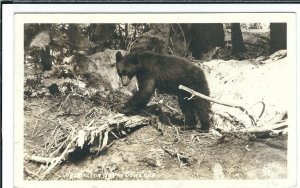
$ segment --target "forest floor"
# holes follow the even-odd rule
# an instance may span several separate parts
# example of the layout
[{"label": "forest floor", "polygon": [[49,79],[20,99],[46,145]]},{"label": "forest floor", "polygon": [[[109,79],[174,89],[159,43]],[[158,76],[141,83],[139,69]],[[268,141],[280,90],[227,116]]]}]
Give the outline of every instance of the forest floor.
[{"label": "forest floor", "polygon": [[[59,150],[58,146],[69,136],[71,131],[94,125],[102,118],[118,115],[116,108],[123,104],[130,96],[131,91],[135,89],[135,81],[127,88],[120,88],[120,83],[113,64],[116,51],[112,50],[107,50],[89,57],[93,63],[85,69],[95,75],[85,79],[77,80],[70,78],[52,77],[58,72],[44,73],[42,82],[28,92],[28,85],[34,85],[30,81],[34,80],[36,72],[25,63],[25,89],[26,95],[24,99],[24,152],[25,156],[24,165],[24,179],[29,180],[169,180],[204,180],[241,179],[245,180],[270,179],[287,179],[287,134],[271,137],[258,137],[250,133],[238,133],[240,129],[252,127],[248,117],[238,110],[212,103],[211,124],[211,129],[209,133],[200,133],[195,130],[184,130],[175,122],[157,120],[156,116],[149,114],[143,116],[150,119],[149,123],[122,131],[109,132],[107,147],[96,154],[85,144],[83,148],[79,147],[45,177],[40,176],[41,169],[45,168],[41,163],[26,159],[27,156],[53,157]],[[244,35],[249,51],[243,60],[190,60],[205,71],[211,92],[211,96],[215,99],[245,106],[258,118],[261,107],[253,104],[264,100],[265,110],[259,121],[262,125],[280,113],[287,110],[288,97],[284,96],[291,78],[290,69],[291,65],[286,61],[286,50],[274,56],[264,56],[263,52],[256,52],[265,47],[253,49],[251,43],[260,43],[252,40],[256,35],[249,33]],[[179,109],[174,97],[158,94],[153,96],[151,102],[158,102],[168,117],[174,117],[180,119]],[[59,93],[47,90],[55,82],[59,88]],[[256,53],[261,55],[252,56]]]},{"label": "forest floor", "polygon": [[[252,141],[246,138],[232,136],[221,142],[220,137],[211,133],[205,134],[201,134],[194,130],[184,131],[179,131],[179,138],[174,127],[167,125],[161,125],[159,130],[157,126],[147,125],[134,131],[126,137],[114,140],[112,145],[106,150],[96,155],[82,150],[72,155],[48,176],[47,179],[56,180],[78,180],[82,179],[95,180],[105,180],[109,179],[114,180],[126,179],[131,180],[181,180],[198,179],[202,180],[217,179],[279,179],[287,177],[287,136],[282,136],[278,137]],[[58,116],[58,106],[54,107],[45,113],[44,111],[60,100],[58,99],[45,98],[43,99],[27,100],[25,108],[25,153],[33,155],[47,156],[47,152],[44,145],[54,138],[52,133],[59,122],[49,122],[49,120],[60,118],[60,122],[67,122],[75,127],[80,123],[80,119],[84,119],[85,113],[79,108],[86,109],[96,108],[102,110],[101,108],[87,101],[83,101],[78,105],[78,99],[74,98],[69,100],[74,102],[74,115],[79,110],[82,115],[65,117]],[[36,171],[40,164],[26,161],[25,166],[30,171]],[[25,169],[25,179],[37,179],[32,174],[28,174]]]}]

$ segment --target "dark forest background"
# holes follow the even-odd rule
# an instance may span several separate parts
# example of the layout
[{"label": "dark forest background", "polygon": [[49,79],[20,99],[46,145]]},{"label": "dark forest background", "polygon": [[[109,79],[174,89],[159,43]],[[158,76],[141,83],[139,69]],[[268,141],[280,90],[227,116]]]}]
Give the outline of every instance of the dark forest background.
[{"label": "dark forest background", "polygon": [[[77,54],[90,55],[106,49],[121,49],[132,52],[147,50],[163,54],[168,54],[187,57],[191,55],[192,57],[200,59],[203,55],[216,47],[220,47],[219,52],[214,58],[228,59],[237,58],[243,58],[243,54],[252,47],[246,47],[243,37],[243,31],[259,29],[265,28],[269,30],[269,36],[259,38],[266,41],[269,45],[262,53],[269,54],[281,49],[286,49],[286,23],[272,23],[266,26],[260,23],[231,23],[187,24],[100,24],[92,23],[90,24],[25,24],[24,29],[25,33],[24,41],[25,49],[36,46],[32,41],[39,34],[43,34],[47,39],[41,47],[45,50],[46,46],[52,51],[60,51],[59,57],[56,57],[58,62],[62,61],[62,57]],[[31,52],[37,52],[42,49],[31,49]],[[226,33],[231,39],[225,39]],[[259,41],[255,44],[259,46]]]},{"label": "dark forest background", "polygon": [[[263,56],[265,57],[281,49],[286,49],[287,41],[287,23],[224,23],[164,24],[154,24],[142,23],[130,24],[126,23],[104,24],[89,23],[87,24],[65,24],[24,24],[24,33],[25,64],[29,68],[25,70],[34,70],[35,72],[26,75],[36,75],[25,79],[30,87],[25,89],[25,96],[36,95],[35,89],[31,90],[41,84],[42,77],[45,77],[41,73],[51,70],[51,75],[58,78],[76,78],[83,77],[90,79],[91,76],[86,69],[91,63],[89,57],[100,52],[104,52],[106,49],[113,50],[122,50],[127,53],[133,53],[143,51],[150,51],[166,55],[174,55],[189,58],[193,58],[200,61],[209,61],[215,59],[229,60],[234,59],[238,60],[253,59]],[[49,85],[50,93],[54,93],[59,92],[57,86]],[[46,92],[39,89],[36,90],[40,93]]]}]

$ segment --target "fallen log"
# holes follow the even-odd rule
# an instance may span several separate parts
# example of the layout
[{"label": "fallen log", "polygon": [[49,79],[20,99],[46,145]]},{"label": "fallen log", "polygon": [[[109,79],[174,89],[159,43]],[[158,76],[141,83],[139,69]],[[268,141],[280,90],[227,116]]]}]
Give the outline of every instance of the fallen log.
[{"label": "fallen log", "polygon": [[[149,123],[149,119],[139,116],[134,116],[128,117],[121,114],[117,114],[112,116],[103,118],[100,122],[96,123],[92,120],[88,125],[82,127],[77,130],[72,129],[66,139],[57,146],[58,149],[53,152],[49,157],[36,156],[36,155],[25,156],[26,160],[32,161],[46,165],[44,169],[45,169],[40,175],[42,179],[47,175],[58,165],[62,162],[66,160],[70,153],[74,152],[78,148],[82,149],[84,145],[91,145],[95,144],[95,141],[98,141],[98,149],[97,153],[105,149],[111,145],[108,142],[108,134],[114,131],[120,131],[127,128],[133,128],[138,126],[145,125]],[[63,152],[59,154],[62,148]]]}]

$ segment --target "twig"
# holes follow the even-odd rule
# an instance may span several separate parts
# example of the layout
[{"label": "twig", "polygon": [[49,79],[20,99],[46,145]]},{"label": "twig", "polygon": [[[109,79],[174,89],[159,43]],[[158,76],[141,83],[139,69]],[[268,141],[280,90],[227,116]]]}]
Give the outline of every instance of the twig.
[{"label": "twig", "polygon": [[39,114],[42,114],[46,112],[52,108],[58,105],[58,103],[55,104],[46,109],[42,112]]},{"label": "twig", "polygon": [[212,98],[195,91],[185,86],[181,85],[180,84],[179,89],[184,90],[192,94],[192,96],[187,100],[190,100],[193,96],[197,96],[203,99],[213,102],[217,104],[223,105],[228,107],[237,108],[239,109],[247,115],[248,115],[248,116],[251,120],[252,124],[257,125],[255,120],[253,116],[249,114],[249,112],[243,107],[235,104],[231,104],[223,102],[221,102]]},{"label": "twig", "polygon": [[[53,137],[55,132],[57,129],[61,124],[57,125],[52,131],[51,136],[49,136],[47,140],[44,148],[46,148],[48,144],[48,148],[47,151],[49,151],[53,143],[53,139],[50,143],[50,139],[55,138]],[[60,121],[59,122],[60,124]]]},{"label": "twig", "polygon": [[148,106],[155,105],[162,105],[168,108],[176,113],[182,117],[183,117],[182,113],[181,113],[177,110],[166,103],[162,102],[150,102],[149,101]]},{"label": "twig", "polygon": [[180,139],[180,138],[178,130],[171,122],[169,117],[167,117],[170,125],[175,129],[177,135],[178,143]]},{"label": "twig", "polygon": [[[73,133],[76,132],[75,128],[72,126],[67,122],[65,122],[66,124],[67,125],[71,128]],[[60,123],[61,123],[61,122],[60,121]]]},{"label": "twig", "polygon": [[110,132],[116,139],[120,139],[119,138],[113,131]]},{"label": "twig", "polygon": [[77,138],[78,137],[74,137],[72,140],[67,146],[63,152],[59,157],[53,158],[51,159],[50,164],[47,169],[43,174],[44,175],[46,175],[50,173],[52,169],[56,167],[57,165],[58,164],[65,160],[65,159],[71,151],[72,151],[74,150],[69,150],[72,146],[75,140],[76,142]]},{"label": "twig", "polygon": [[169,52],[171,52],[172,55],[176,55],[174,51],[168,46]]},{"label": "twig", "polygon": [[57,140],[56,140],[58,132],[59,134],[59,129],[56,128],[60,125],[58,125],[52,133],[53,134],[49,137],[51,138],[52,137],[53,138],[51,144],[50,143],[47,151],[48,153],[49,151],[50,150],[52,146],[57,144]]},{"label": "twig", "polygon": [[275,128],[276,129],[277,129],[287,126],[287,122],[285,121],[277,124],[267,124],[259,127],[255,127],[247,128],[241,130],[238,132],[268,132],[268,131],[272,132],[276,132]]},{"label": "twig", "polygon": [[[178,26],[182,33],[184,40],[184,48],[186,51],[187,47],[186,44],[187,46],[186,42],[186,38],[184,34],[184,32],[180,24],[177,23]],[[186,55],[185,53],[184,55]]]},{"label": "twig", "polygon": [[31,136],[33,136],[37,125],[37,119],[36,117],[36,122],[32,132]]},{"label": "twig", "polygon": [[34,134],[36,135],[49,123],[47,122]]},{"label": "twig", "polygon": [[182,117],[184,116],[179,112],[179,111],[172,107],[167,104],[165,106],[178,114]]},{"label": "twig", "polygon": [[102,131],[99,136],[99,141],[98,150],[96,154],[97,156],[99,152],[100,152],[102,143]]},{"label": "twig", "polygon": [[131,40],[127,47],[127,51],[130,52],[131,50],[132,45],[136,42],[138,38],[136,38],[133,42],[131,38]]},{"label": "twig", "polygon": [[65,138],[67,139],[63,141],[57,149],[50,154],[50,157],[54,156],[55,154],[59,152],[66,143],[70,138],[70,136],[67,137],[69,138]]},{"label": "twig", "polygon": [[277,115],[272,118],[272,119],[268,121],[268,124],[275,124],[281,121],[287,113],[287,111],[282,111],[284,112],[281,112]]},{"label": "twig", "polygon": [[88,125],[85,127],[91,127],[94,122],[95,119],[92,119]]},{"label": "twig", "polygon": [[38,119],[42,119],[48,122],[49,121],[56,123],[56,121],[49,119],[48,119],[41,117],[33,116]]},{"label": "twig", "polygon": [[43,164],[47,164],[51,162],[53,158],[44,157],[32,155],[33,156],[28,156],[27,158],[28,160],[38,162]]},{"label": "twig", "polygon": [[68,99],[70,95],[70,92],[65,99],[65,100],[62,101],[58,109],[58,112],[64,104]]},{"label": "twig", "polygon": [[261,118],[265,110],[265,106],[266,106],[264,102],[262,101],[260,101],[252,105],[249,109],[253,108],[254,106],[260,103],[261,103],[263,107],[262,106],[262,110],[258,117],[259,118]]},{"label": "twig", "polygon": [[85,118],[91,116],[94,112],[96,109],[94,106],[91,110],[88,110],[90,111],[86,113]]},{"label": "twig", "polygon": [[34,176],[38,178],[40,178],[40,177],[37,172],[34,172],[30,170],[26,167],[25,166],[25,171],[29,174]]}]

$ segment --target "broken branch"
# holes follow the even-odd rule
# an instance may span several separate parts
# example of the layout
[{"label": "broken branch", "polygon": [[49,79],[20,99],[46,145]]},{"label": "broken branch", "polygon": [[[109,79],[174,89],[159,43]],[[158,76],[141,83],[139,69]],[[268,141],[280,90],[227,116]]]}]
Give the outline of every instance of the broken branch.
[{"label": "broken branch", "polygon": [[[218,104],[229,107],[241,109],[240,110],[243,112],[251,119],[253,125],[254,124],[256,127],[256,122],[254,118],[244,107],[234,104],[222,102],[214,99],[205,95],[195,91],[185,86],[181,85],[180,84],[179,89],[184,90],[192,94],[192,98],[194,96],[197,96],[201,98],[209,101]],[[188,99],[189,101],[191,98],[191,97]]]}]

